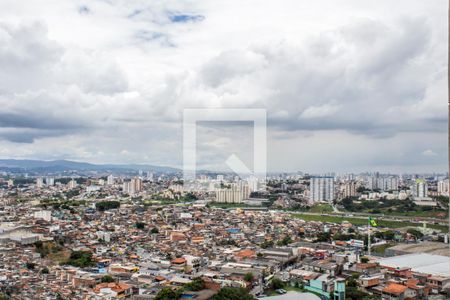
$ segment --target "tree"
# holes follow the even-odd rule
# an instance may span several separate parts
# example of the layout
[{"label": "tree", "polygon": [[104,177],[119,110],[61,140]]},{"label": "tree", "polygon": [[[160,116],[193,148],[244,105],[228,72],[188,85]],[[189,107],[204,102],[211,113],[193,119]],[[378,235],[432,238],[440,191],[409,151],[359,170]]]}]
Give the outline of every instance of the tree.
[{"label": "tree", "polygon": [[92,260],[92,254],[91,252],[83,251],[73,251],[71,254],[69,260],[65,263],[76,267],[85,267],[92,266],[96,263]]},{"label": "tree", "polygon": [[153,234],[158,234],[159,232],[158,228],[154,227],[155,228],[152,228],[150,232]]},{"label": "tree", "polygon": [[348,197],[344,198],[341,202],[341,203],[344,207],[345,209],[349,211],[353,211],[354,210],[354,206],[352,198]]},{"label": "tree", "polygon": [[2,293],[0,293],[0,300],[9,300],[10,298],[6,295]]},{"label": "tree", "polygon": [[352,300],[371,299],[377,299],[375,298],[371,298],[371,295],[362,291],[359,290],[355,287],[347,287],[346,292],[346,299]]},{"label": "tree", "polygon": [[146,224],[143,222],[136,222],[135,225],[136,228],[142,230],[144,229]]},{"label": "tree", "polygon": [[249,272],[244,275],[244,280],[248,282],[252,282],[254,279],[254,277],[253,273]]},{"label": "tree", "polygon": [[193,193],[190,192],[185,195],[183,200],[187,202],[189,202],[194,201],[198,199]]},{"label": "tree", "polygon": [[285,236],[282,240],[278,241],[277,244],[279,246],[287,246],[288,244],[292,243],[292,238],[289,236]]},{"label": "tree", "polygon": [[275,290],[284,288],[285,286],[284,282],[280,279],[276,277],[274,277],[271,282],[271,288]]},{"label": "tree", "polygon": [[316,240],[314,241],[317,242],[330,242],[331,238],[331,236],[329,232],[320,232],[317,236]]},{"label": "tree", "polygon": [[384,232],[384,239],[389,240],[394,240],[395,238],[395,232],[391,230],[387,230],[389,231]]},{"label": "tree", "polygon": [[97,203],[96,204],[96,209],[100,211],[104,211],[106,210],[118,208],[120,207],[120,202],[118,201],[101,201]]},{"label": "tree", "polygon": [[408,229],[407,232],[408,233],[412,235],[417,239],[421,239],[423,237],[423,233],[415,229]]},{"label": "tree", "polygon": [[212,297],[212,300],[253,300],[255,299],[251,294],[250,295],[246,289],[242,288],[222,287],[217,294]]},{"label": "tree", "polygon": [[358,290],[358,285],[357,278],[351,277],[350,277],[347,282],[346,291],[346,299],[352,300],[369,299],[367,300],[374,299],[378,299],[378,298],[371,295],[362,291]]},{"label": "tree", "polygon": [[106,275],[102,277],[101,280],[102,283],[110,283],[115,281],[113,277],[109,275]]},{"label": "tree", "polygon": [[159,291],[157,295],[156,295],[154,299],[157,300],[175,300],[179,298],[181,294],[181,291],[177,289],[178,290],[174,290],[170,288],[166,287]]},{"label": "tree", "polygon": [[271,241],[265,241],[259,246],[264,249],[266,248],[269,248],[273,247],[274,244],[273,241],[269,240]]},{"label": "tree", "polygon": [[365,257],[361,257],[361,262],[364,263],[368,263],[369,262],[369,258]]},{"label": "tree", "polygon": [[35,263],[29,262],[26,263],[26,268],[30,270],[34,270],[35,268]]},{"label": "tree", "polygon": [[49,244],[47,243],[45,244],[41,241],[37,241],[34,243],[36,250],[36,252],[40,254],[42,258],[45,258],[48,254],[50,252],[49,249]]},{"label": "tree", "polygon": [[184,287],[186,290],[193,291],[200,291],[204,289],[204,284],[203,280],[199,277],[192,279],[192,282],[185,284]]},{"label": "tree", "polygon": [[49,273],[49,269],[45,267],[42,269],[41,268],[41,273],[44,274],[48,274]]},{"label": "tree", "polygon": [[362,193],[366,191],[370,191],[363,186],[361,186],[357,188],[357,193]]},{"label": "tree", "polygon": [[63,300],[65,299],[61,296],[62,295],[58,293],[56,299],[57,300]]}]

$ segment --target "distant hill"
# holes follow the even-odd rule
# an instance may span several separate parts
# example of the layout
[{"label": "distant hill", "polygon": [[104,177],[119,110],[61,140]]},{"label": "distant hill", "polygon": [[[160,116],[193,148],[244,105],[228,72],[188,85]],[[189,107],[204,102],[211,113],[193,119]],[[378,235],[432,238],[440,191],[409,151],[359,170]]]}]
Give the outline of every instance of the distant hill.
[{"label": "distant hill", "polygon": [[31,172],[42,172],[46,171],[50,172],[77,171],[134,171],[141,170],[145,171],[169,173],[180,172],[179,169],[169,167],[149,165],[129,164],[94,164],[83,162],[79,162],[64,160],[45,161],[41,160],[27,160],[5,159],[0,159],[0,169],[8,169],[21,170]]}]

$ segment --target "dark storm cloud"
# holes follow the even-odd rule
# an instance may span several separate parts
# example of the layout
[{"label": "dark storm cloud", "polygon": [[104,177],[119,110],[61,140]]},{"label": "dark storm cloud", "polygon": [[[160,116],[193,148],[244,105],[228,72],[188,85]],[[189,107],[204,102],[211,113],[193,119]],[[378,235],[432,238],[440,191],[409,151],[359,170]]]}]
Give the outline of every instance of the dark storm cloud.
[{"label": "dark storm cloud", "polygon": [[27,128],[0,128],[0,140],[4,140],[15,143],[26,144],[31,144],[38,139],[52,137],[56,137],[65,136],[71,133],[79,133],[80,131],[73,128],[67,129],[69,128],[59,128],[56,127],[52,128],[45,129]]},{"label": "dark storm cloud", "polygon": [[47,129],[54,129],[56,130],[67,129],[84,128],[84,125],[67,119],[63,116],[59,117],[55,117],[50,115],[41,114],[43,115],[32,114],[34,113],[29,111],[21,113],[17,112],[14,113],[0,112],[0,127],[13,128],[24,128]]}]

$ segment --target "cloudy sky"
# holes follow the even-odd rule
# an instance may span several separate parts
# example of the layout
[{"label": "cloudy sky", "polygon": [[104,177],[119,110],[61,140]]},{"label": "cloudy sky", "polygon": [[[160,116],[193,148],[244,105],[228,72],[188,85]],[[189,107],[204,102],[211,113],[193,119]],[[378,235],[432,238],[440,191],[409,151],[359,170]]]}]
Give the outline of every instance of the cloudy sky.
[{"label": "cloudy sky", "polygon": [[[243,0],[162,1],[156,0],[2,0],[0,4],[0,158],[67,159],[100,163],[144,163],[174,166],[182,165],[182,115],[185,108],[265,108],[268,116],[268,169],[274,171],[343,172],[373,170],[399,172],[445,171],[446,165],[446,102],[447,0],[285,0],[277,1]],[[252,131],[248,124],[217,125],[199,127],[199,164],[203,167],[218,167],[232,152],[241,155],[243,161],[251,159]]]}]

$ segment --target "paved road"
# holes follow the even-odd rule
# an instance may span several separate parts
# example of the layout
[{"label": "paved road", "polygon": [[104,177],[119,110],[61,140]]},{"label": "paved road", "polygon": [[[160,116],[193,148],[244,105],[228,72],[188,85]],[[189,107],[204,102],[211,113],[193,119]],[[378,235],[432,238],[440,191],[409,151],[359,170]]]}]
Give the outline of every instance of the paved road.
[{"label": "paved road", "polygon": [[325,213],[299,212],[297,213],[307,215],[323,216],[327,216],[344,217],[359,219],[364,219],[370,216],[377,219],[381,220],[385,220],[399,222],[406,221],[419,224],[422,224],[422,221],[433,224],[448,225],[448,219],[427,218],[423,217],[399,216],[386,215],[380,214],[354,213],[342,213],[344,212],[337,213],[333,212]]}]

